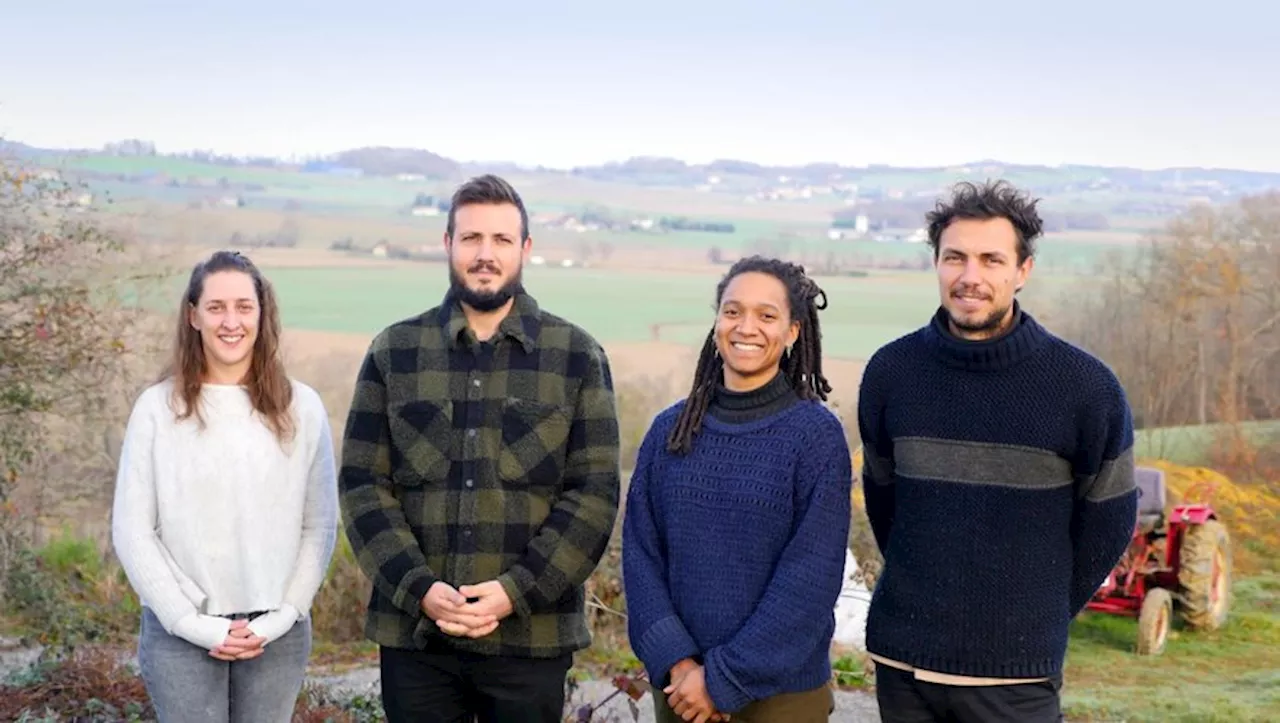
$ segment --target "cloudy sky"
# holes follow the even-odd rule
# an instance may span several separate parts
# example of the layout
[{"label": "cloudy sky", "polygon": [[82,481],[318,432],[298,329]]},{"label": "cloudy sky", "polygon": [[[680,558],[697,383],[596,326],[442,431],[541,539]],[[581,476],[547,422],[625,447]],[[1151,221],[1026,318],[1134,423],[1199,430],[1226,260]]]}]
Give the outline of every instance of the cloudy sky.
[{"label": "cloudy sky", "polygon": [[232,0],[188,6],[157,1],[9,0],[0,19],[8,66],[0,75],[0,137],[39,145],[89,147],[130,136],[154,140],[162,151],[205,149],[234,154],[307,155],[366,145],[418,146],[461,160],[501,160],[566,167],[654,154],[695,162],[727,157],[759,162],[933,165],[993,158],[1011,162],[1152,166],[1197,165],[1280,171],[1279,4],[1236,0],[1192,3],[1137,0],[1028,2],[931,0],[790,2],[701,0],[625,2],[465,2]]}]

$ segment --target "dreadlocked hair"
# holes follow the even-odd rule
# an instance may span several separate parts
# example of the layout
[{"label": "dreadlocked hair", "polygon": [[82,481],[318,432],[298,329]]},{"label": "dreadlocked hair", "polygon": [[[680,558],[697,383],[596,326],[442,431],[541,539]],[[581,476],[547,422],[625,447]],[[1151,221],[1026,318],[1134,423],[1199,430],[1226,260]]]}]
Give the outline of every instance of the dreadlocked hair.
[{"label": "dreadlocked hair", "polygon": [[[817,312],[828,307],[825,293],[806,273],[802,266],[781,260],[757,255],[741,259],[732,266],[717,285],[715,305],[717,310],[730,280],[743,273],[756,272],[768,274],[779,280],[786,288],[791,320],[800,322],[797,338],[791,350],[785,351],[780,361],[781,370],[800,399],[826,401],[832,388],[822,372],[821,332]],[[675,424],[667,439],[667,451],[686,455],[691,451],[694,436],[701,430],[703,419],[723,373],[723,362],[716,348],[714,324],[705,339],[696,368],[691,388]]]}]

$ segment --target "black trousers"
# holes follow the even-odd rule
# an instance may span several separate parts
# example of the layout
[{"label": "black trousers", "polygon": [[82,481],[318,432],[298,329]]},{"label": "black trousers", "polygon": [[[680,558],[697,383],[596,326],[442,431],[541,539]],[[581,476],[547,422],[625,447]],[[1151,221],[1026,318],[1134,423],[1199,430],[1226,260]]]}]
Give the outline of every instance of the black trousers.
[{"label": "black trousers", "polygon": [[572,664],[572,654],[552,659],[536,659],[486,656],[437,648],[429,651],[410,650],[382,647],[380,653],[381,695],[388,723],[560,723],[564,717],[566,675]]},{"label": "black trousers", "polygon": [[876,692],[882,723],[1060,723],[1063,719],[1060,706],[1061,675],[1044,682],[989,686],[953,686],[918,680],[911,672],[876,663]]}]

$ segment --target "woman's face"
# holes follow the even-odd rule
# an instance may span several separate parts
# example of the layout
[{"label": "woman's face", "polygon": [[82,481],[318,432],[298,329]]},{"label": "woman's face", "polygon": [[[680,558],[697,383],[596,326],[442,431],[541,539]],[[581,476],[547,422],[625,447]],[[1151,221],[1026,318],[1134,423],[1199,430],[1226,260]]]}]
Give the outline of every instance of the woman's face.
[{"label": "woman's face", "polygon": [[257,335],[261,311],[255,285],[252,277],[240,271],[222,271],[210,274],[205,279],[201,296],[194,308],[190,312],[190,324],[200,333],[205,357],[206,374],[210,381],[237,381],[249,367]]},{"label": "woman's face", "polygon": [[744,272],[732,278],[726,287],[719,306],[714,333],[715,344],[724,363],[724,381],[727,388],[737,391],[745,391],[763,386],[776,375],[784,349],[795,342],[800,328],[799,322],[792,320],[786,287],[780,280],[769,274],[761,272]]}]

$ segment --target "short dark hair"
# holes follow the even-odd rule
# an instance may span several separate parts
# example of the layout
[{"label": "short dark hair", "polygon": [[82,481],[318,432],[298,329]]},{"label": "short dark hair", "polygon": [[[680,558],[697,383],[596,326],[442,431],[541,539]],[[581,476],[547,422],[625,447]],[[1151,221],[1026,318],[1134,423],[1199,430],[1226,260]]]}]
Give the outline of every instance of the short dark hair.
[{"label": "short dark hair", "polygon": [[[786,287],[790,319],[801,323],[793,352],[785,353],[781,360],[781,369],[799,398],[826,401],[832,388],[822,371],[821,331],[817,312],[827,307],[826,293],[805,273],[804,267],[783,260],[756,255],[741,259],[731,266],[716,288],[715,302],[717,309],[731,280],[742,273],[753,272],[765,273],[779,280]],[[667,451],[685,455],[692,449],[693,437],[700,431],[703,419],[715,390],[722,377],[723,361],[717,353],[714,324],[706,337],[698,362],[689,394],[667,441]]]},{"label": "short dark hair", "polygon": [[474,204],[512,204],[519,210],[521,221],[521,242],[529,237],[527,210],[520,195],[508,181],[494,174],[484,174],[470,179],[456,189],[451,199],[447,222],[447,234],[451,239],[455,233],[456,211],[462,206]]},{"label": "short dark hair", "polygon": [[1042,235],[1043,222],[1035,208],[1041,199],[1034,199],[1004,180],[988,181],[980,186],[971,182],[962,182],[955,185],[949,202],[938,201],[934,209],[926,215],[929,244],[937,260],[941,236],[945,229],[957,218],[983,220],[1002,217],[1010,221],[1018,236],[1017,255],[1019,265],[1035,254],[1035,240]]}]

